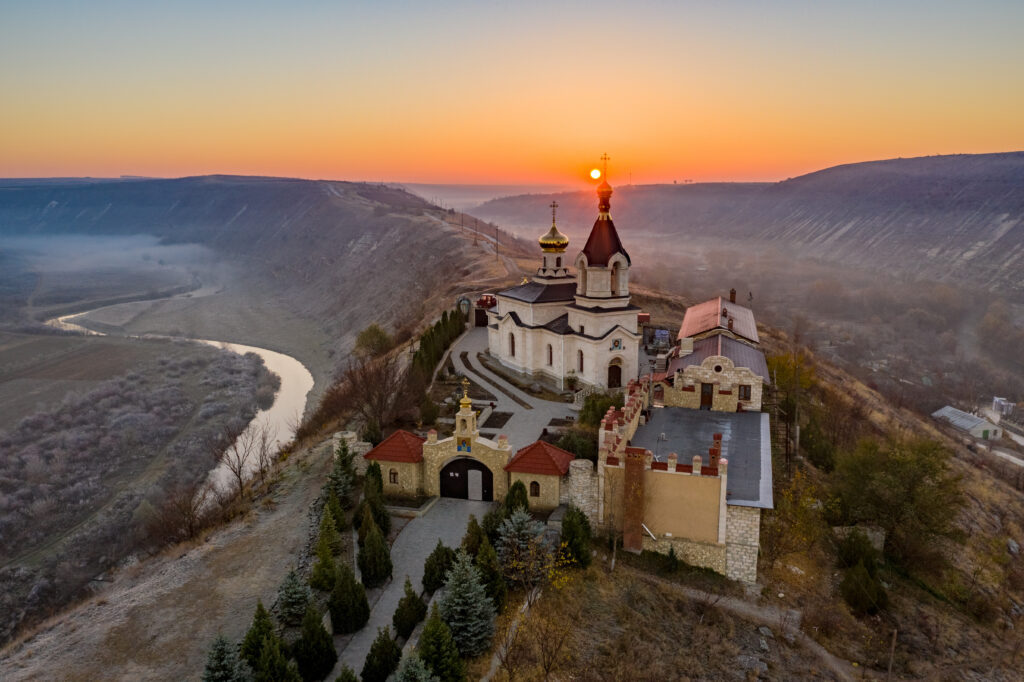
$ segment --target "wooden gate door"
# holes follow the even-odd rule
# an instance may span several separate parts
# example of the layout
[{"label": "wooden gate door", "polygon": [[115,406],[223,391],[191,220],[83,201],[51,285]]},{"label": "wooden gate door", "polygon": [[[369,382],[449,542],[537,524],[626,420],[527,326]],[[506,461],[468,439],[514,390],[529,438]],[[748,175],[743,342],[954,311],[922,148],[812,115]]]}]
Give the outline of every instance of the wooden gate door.
[{"label": "wooden gate door", "polygon": [[713,395],[714,385],[709,383],[701,383],[701,396],[700,409],[705,410],[709,410],[712,408],[713,400]]}]

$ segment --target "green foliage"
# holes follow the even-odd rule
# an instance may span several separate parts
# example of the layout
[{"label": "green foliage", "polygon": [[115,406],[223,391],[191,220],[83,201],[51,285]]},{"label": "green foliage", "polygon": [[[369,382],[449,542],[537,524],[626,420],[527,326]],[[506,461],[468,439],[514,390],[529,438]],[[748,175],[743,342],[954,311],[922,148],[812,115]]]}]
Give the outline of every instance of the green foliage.
[{"label": "green foliage", "polygon": [[342,550],[342,540],[339,534],[332,514],[329,508],[325,505],[322,512],[317,550],[318,555],[323,551],[329,552],[332,555],[338,555]]},{"label": "green foliage", "polygon": [[294,663],[290,663],[282,651],[280,642],[277,637],[267,637],[263,642],[258,662],[254,669],[254,682],[302,682],[302,678]]},{"label": "green foliage", "polygon": [[557,446],[567,451],[572,453],[579,459],[587,459],[593,462],[597,462],[597,435],[595,429],[590,429],[574,427],[563,434],[556,443]]},{"label": "green foliage", "polygon": [[379,462],[372,461],[367,468],[364,480],[364,494],[368,497],[373,495],[380,496],[383,494],[383,481],[381,468]]},{"label": "green foliage", "polygon": [[343,666],[339,675],[334,682],[359,682],[359,679],[355,672],[348,665]]},{"label": "green foliage", "polygon": [[474,562],[478,570],[487,595],[494,605],[496,610],[500,611],[504,604],[507,596],[507,587],[496,551],[488,539],[484,537]]},{"label": "green foliage", "polygon": [[376,493],[365,498],[357,508],[354,518],[358,532],[358,542],[361,547],[365,540],[366,532],[370,529],[365,523],[368,512],[371,519],[385,536],[390,532],[390,517],[382,497]]},{"label": "green foliage", "polygon": [[282,622],[287,625],[295,625],[301,622],[311,597],[309,586],[303,581],[296,570],[292,569],[287,574],[278,591],[278,608]]},{"label": "green foliage", "polygon": [[486,513],[480,526],[493,545],[497,542],[499,529],[501,525],[508,515],[503,505],[496,505]]},{"label": "green foliage", "polygon": [[797,416],[798,410],[802,412],[808,408],[810,400],[810,389],[815,385],[815,372],[812,358],[802,350],[796,353],[768,356],[767,361],[770,376],[780,392],[780,417],[786,422],[792,425]]},{"label": "green foliage", "polygon": [[585,568],[590,565],[592,558],[592,533],[589,521],[584,513],[574,505],[570,505],[567,509],[562,522],[561,543],[565,548],[566,554],[580,567]]},{"label": "green foliage", "polygon": [[479,573],[472,560],[463,550],[456,552],[455,560],[447,575],[446,588],[440,603],[440,612],[443,619],[449,627],[457,647],[464,657],[474,657],[480,655],[489,649],[494,636],[495,626],[495,607],[487,595]]},{"label": "green foliage", "polygon": [[260,601],[258,601],[252,623],[242,642],[240,652],[242,658],[255,670],[259,663],[264,641],[269,638],[276,639],[274,625],[269,614]]},{"label": "green foliage", "polygon": [[586,426],[597,427],[611,406],[621,410],[624,404],[624,399],[622,393],[611,394],[603,393],[594,393],[589,395],[584,399],[584,403],[579,413],[578,423]]},{"label": "green foliage", "polygon": [[[336,496],[339,501],[344,502],[346,506],[351,506],[351,499],[355,481],[355,473],[352,461],[353,457],[346,442],[342,441],[336,451],[333,466],[328,478],[328,486],[331,492]],[[340,518],[336,517],[335,521],[340,522]]]},{"label": "green foliage", "polygon": [[344,509],[338,497],[334,494],[333,490],[328,490],[328,494],[325,503],[325,513],[329,511],[335,526],[336,530],[340,532],[346,528],[346,517]]},{"label": "green foliage", "polygon": [[363,545],[359,550],[357,560],[363,583],[370,588],[377,587],[391,578],[393,568],[388,545],[376,524],[371,519],[363,523],[361,531],[369,525]]},{"label": "green foliage", "polygon": [[513,586],[529,589],[540,583],[546,576],[552,564],[552,549],[545,540],[543,524],[533,520],[525,510],[520,509],[503,522],[500,528],[497,546],[497,552],[506,581]]},{"label": "green foliage", "polygon": [[330,592],[334,587],[337,579],[338,571],[332,554],[329,548],[326,544],[321,543],[318,547],[317,554],[317,559],[312,570],[310,580],[310,585],[315,589],[326,592]]},{"label": "green foliage", "polygon": [[332,637],[323,626],[321,616],[313,605],[309,605],[306,610],[302,622],[301,638],[293,645],[292,651],[296,659],[298,670],[303,679],[307,681],[324,679],[332,670],[337,660],[337,656]]},{"label": "green foliage", "polygon": [[202,678],[202,682],[243,682],[245,676],[240,672],[239,659],[234,646],[222,635],[218,635],[210,647]]},{"label": "green foliage", "polygon": [[940,537],[957,537],[954,521],[963,503],[960,479],[949,471],[949,452],[939,443],[924,439],[881,442],[863,439],[852,452],[842,453],[837,459],[834,479],[834,492],[839,502],[839,511],[845,524],[868,523],[882,527],[886,532],[886,553],[905,566],[937,566],[942,562],[933,542]]},{"label": "green foliage", "polygon": [[761,544],[763,555],[770,566],[783,556],[797,552],[807,551],[820,540],[826,528],[820,505],[821,494],[817,488],[807,477],[803,471],[797,470],[791,478],[789,483],[775,495],[775,508],[762,516]]},{"label": "green foliage", "polygon": [[404,587],[404,594],[397,607],[393,617],[393,625],[399,637],[407,639],[419,622],[423,620],[427,612],[427,607],[420,595],[415,592],[410,581],[407,576]]},{"label": "green foliage", "polygon": [[368,654],[361,672],[362,682],[385,682],[390,675],[396,669],[401,658],[401,650],[391,636],[387,628],[380,628]]},{"label": "green foliage", "polygon": [[516,511],[520,509],[525,510],[529,509],[527,490],[524,483],[520,480],[517,481],[511,485],[504,500],[505,517],[511,516]]},{"label": "green foliage", "polygon": [[887,594],[876,575],[866,567],[862,560],[852,568],[848,569],[840,585],[840,592],[843,598],[855,613],[859,615],[872,615],[887,607]]},{"label": "green foliage", "polygon": [[378,324],[372,323],[358,334],[355,346],[355,352],[363,356],[376,357],[385,353],[393,347],[393,340]]},{"label": "green foliage", "polygon": [[820,469],[830,473],[835,467],[835,445],[830,441],[821,428],[818,416],[813,412],[807,423],[801,430],[801,448],[811,462]]},{"label": "green foliage", "polygon": [[862,562],[871,575],[875,575],[878,558],[878,553],[871,544],[869,538],[860,530],[855,528],[837,543],[837,564],[839,568],[850,568]]},{"label": "green foliage", "polygon": [[438,405],[425,394],[420,403],[420,420],[424,426],[431,426],[435,424],[440,413],[440,409]]},{"label": "green foliage", "polygon": [[364,426],[360,434],[361,439],[366,442],[368,442],[375,446],[380,444],[383,439],[383,433],[381,425],[377,419],[370,419]]},{"label": "green foliage", "polygon": [[432,593],[445,584],[446,574],[454,560],[454,550],[443,545],[439,538],[436,546],[426,560],[424,566],[423,587],[425,591]]},{"label": "green foliage", "polygon": [[462,541],[461,546],[470,556],[475,557],[480,549],[482,542],[486,540],[486,535],[477,520],[475,515],[471,514],[467,525],[467,529]]},{"label": "green foliage", "polygon": [[395,677],[395,682],[441,682],[441,679],[433,675],[422,659],[417,656],[413,655],[403,658]]},{"label": "green foliage", "polygon": [[329,600],[329,607],[333,629],[336,634],[349,634],[362,628],[369,619],[370,611],[364,586],[357,581],[351,568],[345,564],[341,564],[339,568],[337,578]]},{"label": "green foliage", "polygon": [[454,641],[450,630],[441,617],[437,604],[434,605],[426,622],[418,643],[419,655],[424,663],[434,676],[446,682],[463,682],[466,678],[465,666],[459,655],[459,651]]},{"label": "green foliage", "polygon": [[417,350],[414,355],[412,365],[412,371],[417,374],[422,385],[426,385],[445,352],[454,340],[464,331],[466,320],[458,309],[450,311],[445,311],[440,320],[430,327],[420,336]]}]

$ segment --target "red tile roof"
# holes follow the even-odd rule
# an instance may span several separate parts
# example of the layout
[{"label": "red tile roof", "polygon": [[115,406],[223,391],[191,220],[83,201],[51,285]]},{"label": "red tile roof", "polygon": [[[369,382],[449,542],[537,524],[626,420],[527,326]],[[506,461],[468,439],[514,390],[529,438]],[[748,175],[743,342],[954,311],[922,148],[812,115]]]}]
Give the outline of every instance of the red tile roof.
[{"label": "red tile roof", "polygon": [[719,297],[687,308],[678,336],[679,339],[690,337],[715,329],[728,329],[728,319],[733,318],[733,333],[756,343],[759,341],[754,315],[750,309]]},{"label": "red tile roof", "polygon": [[403,430],[397,430],[364,455],[366,459],[383,461],[402,462],[422,462],[422,445],[425,439]]},{"label": "red tile roof", "polygon": [[563,475],[568,471],[570,463],[576,458],[573,454],[544,441],[538,441],[519,450],[505,468],[505,471],[546,475]]}]

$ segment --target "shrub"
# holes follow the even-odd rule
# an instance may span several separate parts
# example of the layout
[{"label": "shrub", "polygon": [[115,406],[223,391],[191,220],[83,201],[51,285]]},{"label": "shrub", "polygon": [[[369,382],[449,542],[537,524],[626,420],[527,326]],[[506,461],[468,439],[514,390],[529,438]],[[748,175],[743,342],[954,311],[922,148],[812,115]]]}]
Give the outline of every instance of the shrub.
[{"label": "shrub", "polygon": [[454,550],[443,545],[440,538],[435,548],[427,558],[424,565],[423,587],[425,591],[432,593],[445,584],[446,574],[454,559]]},{"label": "shrub", "polygon": [[497,551],[505,578],[510,584],[529,589],[537,585],[543,580],[551,566],[552,552],[544,537],[544,526],[533,520],[525,510],[520,509],[503,522],[499,532]]},{"label": "shrub", "polygon": [[385,682],[392,672],[396,669],[401,658],[401,651],[386,628],[380,628],[368,654],[361,672],[362,682]]},{"label": "shrub", "polygon": [[369,619],[370,611],[364,586],[357,581],[351,568],[345,564],[341,564],[329,602],[329,607],[333,629],[336,634],[349,634],[362,628]]},{"label": "shrub", "polygon": [[376,524],[371,521],[369,529],[366,534],[366,539],[358,554],[357,560],[363,583],[370,588],[377,587],[391,578],[393,567],[388,546]]},{"label": "shrub", "polygon": [[417,656],[414,655],[403,658],[396,673],[395,682],[441,682],[440,678],[434,676],[424,662]]},{"label": "shrub", "polygon": [[294,644],[292,651],[296,660],[299,673],[304,680],[322,680],[331,672],[337,660],[337,656],[332,637],[323,626],[321,616],[313,605],[308,605],[302,621],[302,631],[300,639]]},{"label": "shrub", "polygon": [[393,617],[393,625],[398,636],[404,639],[408,638],[418,623],[423,620],[427,612],[427,607],[422,598],[413,589],[411,582],[407,576],[404,587],[404,594],[397,607]]},{"label": "shrub", "polygon": [[328,489],[328,494],[325,503],[325,510],[330,512],[331,517],[334,522],[336,530],[340,533],[346,528],[346,517],[343,506],[340,500],[332,489]]},{"label": "shrub", "polygon": [[521,481],[516,481],[510,488],[504,500],[504,505],[506,518],[519,509],[528,510],[529,506],[528,501],[528,496],[525,484]]},{"label": "shrub", "polygon": [[368,465],[364,480],[364,493],[368,498],[373,494],[380,496],[383,492],[383,484],[381,468],[378,462],[374,461]]},{"label": "shrub", "polygon": [[463,682],[466,678],[465,667],[448,627],[442,619],[436,603],[430,611],[430,616],[426,622],[418,643],[419,654],[424,663],[434,676],[446,682]]},{"label": "shrub", "polygon": [[592,534],[589,521],[584,513],[574,505],[570,505],[567,509],[562,521],[561,543],[565,548],[566,553],[575,563],[584,568],[590,565],[592,557]]},{"label": "shrub", "polygon": [[343,666],[339,675],[334,682],[359,682],[359,679],[355,672],[348,665]]},{"label": "shrub", "polygon": [[239,669],[239,660],[235,649],[223,635],[218,635],[210,647],[202,678],[202,682],[243,682],[244,677]]},{"label": "shrub", "polygon": [[476,557],[482,543],[486,539],[486,535],[474,515],[470,515],[466,532],[462,540],[461,546],[470,556]]},{"label": "shrub", "polygon": [[309,586],[301,579],[296,570],[292,568],[286,576],[278,591],[278,608],[282,622],[287,625],[295,625],[301,622],[311,597]]},{"label": "shrub", "polygon": [[507,594],[507,587],[495,549],[485,537],[474,562],[478,570],[487,595],[494,605],[496,610],[500,611],[505,602]]},{"label": "shrub", "polygon": [[354,349],[356,353],[375,357],[384,354],[393,347],[393,342],[390,336],[377,324],[373,323],[361,331],[357,336],[355,347]]},{"label": "shrub", "polygon": [[502,523],[507,517],[504,506],[502,505],[497,505],[486,513],[480,526],[493,545],[497,542],[499,529]]},{"label": "shrub", "polygon": [[600,393],[594,393],[589,395],[584,399],[584,403],[579,413],[578,423],[587,426],[598,426],[610,407],[620,408],[624,406],[623,397],[621,393],[612,394]]},{"label": "shrub", "polygon": [[577,428],[568,429],[556,442],[557,446],[572,453],[579,459],[587,459],[593,462],[597,462],[597,437],[595,432],[591,429]]},{"label": "shrub", "polygon": [[241,644],[240,653],[241,657],[255,670],[259,663],[264,643],[269,638],[276,639],[273,623],[269,614],[260,601],[258,600],[252,623]]},{"label": "shrub", "polygon": [[391,529],[390,516],[388,513],[382,496],[374,493],[367,496],[356,509],[354,520],[359,531],[359,540],[360,546],[365,540],[364,520],[368,511],[373,520],[384,536],[387,536]]},{"label": "shrub", "polygon": [[875,576],[878,554],[868,538],[860,529],[854,528],[843,538],[837,544],[837,564],[839,568],[851,568],[862,562],[872,576]]},{"label": "shrub", "polygon": [[290,663],[282,652],[279,640],[275,636],[264,639],[258,664],[254,669],[254,682],[302,682],[302,678],[294,663]]},{"label": "shrub", "polygon": [[314,588],[322,591],[329,592],[334,588],[338,573],[337,566],[329,549],[325,543],[318,548],[317,559],[311,572],[310,585]]},{"label": "shrub", "polygon": [[318,552],[325,551],[332,555],[340,554],[342,547],[342,540],[337,530],[335,522],[329,509],[325,505],[322,515],[319,529]]},{"label": "shrub", "polygon": [[878,578],[869,571],[861,560],[852,568],[848,569],[840,585],[840,592],[843,598],[855,613],[859,615],[873,615],[887,606],[887,595]]},{"label": "shrub", "polygon": [[431,426],[435,424],[440,413],[438,405],[425,394],[420,404],[420,420],[424,426]]},{"label": "shrub", "polygon": [[487,596],[478,571],[467,554],[460,550],[457,554],[452,566],[447,575],[446,588],[440,604],[441,616],[450,629],[456,645],[462,655],[468,657],[478,656],[489,649],[494,635],[495,627],[495,611],[493,603]]}]

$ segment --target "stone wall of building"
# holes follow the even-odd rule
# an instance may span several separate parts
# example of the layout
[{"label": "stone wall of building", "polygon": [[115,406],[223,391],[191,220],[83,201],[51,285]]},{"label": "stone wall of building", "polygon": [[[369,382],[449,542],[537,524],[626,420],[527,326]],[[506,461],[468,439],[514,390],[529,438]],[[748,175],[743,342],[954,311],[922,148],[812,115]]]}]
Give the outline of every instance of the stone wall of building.
[{"label": "stone wall of building", "polygon": [[[699,409],[701,401],[701,384],[708,383],[714,386],[712,410],[719,411],[735,412],[741,404],[745,411],[759,411],[762,405],[763,379],[746,367],[736,367],[730,359],[722,356],[712,356],[707,358],[699,365],[691,365],[677,372],[674,378],[674,386],[664,385],[664,394],[663,403],[667,406]],[[739,401],[740,386],[750,386],[751,396],[749,400]]]},{"label": "stone wall of building", "polygon": [[755,583],[757,579],[757,561],[758,557],[761,509],[757,508],[729,505],[727,509],[726,548],[726,569],[725,574],[728,578],[748,583]]},{"label": "stone wall of building", "polygon": [[[385,495],[404,497],[412,497],[422,493],[422,464],[418,462],[395,462],[381,461],[380,464],[383,482],[383,491]],[[394,483],[392,478],[397,479]]]},{"label": "stone wall of building", "polygon": [[508,463],[512,453],[506,438],[502,435],[497,443],[486,438],[473,438],[471,451],[461,451],[457,449],[455,436],[437,441],[435,432],[423,446],[422,487],[425,494],[435,496],[440,494],[440,471],[449,462],[457,457],[467,457],[481,462],[491,471],[493,480],[493,497],[496,501],[504,499],[508,489],[508,473],[504,468]]},{"label": "stone wall of building", "polygon": [[709,569],[724,575],[727,569],[727,546],[722,544],[701,542],[679,538],[662,538],[655,540],[645,534],[643,541],[643,549],[657,552],[668,555],[671,547],[675,549],[676,556],[682,561],[690,565]]},{"label": "stone wall of building", "polygon": [[600,524],[598,499],[599,481],[592,462],[585,459],[577,459],[571,462],[565,486],[568,493],[568,502],[583,511],[594,528]]},{"label": "stone wall of building", "polygon": [[[553,475],[542,475],[517,472],[509,472],[509,487],[517,481],[521,481],[527,490],[529,507],[530,511],[549,511],[554,509],[559,505],[561,477]],[[539,496],[535,497],[531,494],[531,483],[537,483],[539,488]]]}]

